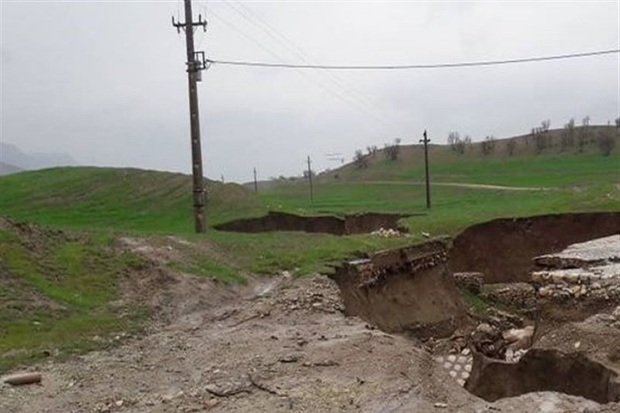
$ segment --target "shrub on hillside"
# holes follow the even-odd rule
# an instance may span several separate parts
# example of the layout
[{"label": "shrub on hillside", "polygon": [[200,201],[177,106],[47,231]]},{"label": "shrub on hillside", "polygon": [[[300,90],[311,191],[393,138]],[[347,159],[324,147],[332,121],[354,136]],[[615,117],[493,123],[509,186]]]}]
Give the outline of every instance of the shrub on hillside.
[{"label": "shrub on hillside", "polygon": [[368,157],[363,154],[362,150],[359,149],[355,151],[355,154],[353,160],[354,165],[359,169],[364,169],[368,167]]},{"label": "shrub on hillside", "polygon": [[506,143],[506,147],[508,155],[511,156],[513,155],[517,145],[517,142],[515,138],[510,138]]},{"label": "shrub on hillside", "polygon": [[495,147],[495,140],[493,136],[487,136],[483,142],[481,144],[481,149],[483,156],[487,156],[493,152]]},{"label": "shrub on hillside", "polygon": [[385,144],[384,150],[386,158],[387,159],[391,161],[395,161],[398,159],[400,152],[400,144],[401,140],[400,138],[396,138],[391,144]]},{"label": "shrub on hillside", "polygon": [[607,130],[603,130],[599,133],[598,140],[598,145],[601,152],[603,156],[609,156],[614,148],[616,143],[613,134],[612,130],[605,129]]}]

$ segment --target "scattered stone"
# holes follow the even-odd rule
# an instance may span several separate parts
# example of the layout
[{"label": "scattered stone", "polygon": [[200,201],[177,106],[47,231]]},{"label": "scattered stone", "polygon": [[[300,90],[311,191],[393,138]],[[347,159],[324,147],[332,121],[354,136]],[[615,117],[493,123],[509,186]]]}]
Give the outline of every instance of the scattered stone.
[{"label": "scattered stone", "polygon": [[205,406],[207,409],[208,410],[213,408],[219,405],[220,403],[220,401],[218,399],[212,398],[205,402]]},{"label": "scattered stone", "polygon": [[3,381],[8,384],[15,386],[33,384],[41,383],[42,377],[41,373],[27,372],[29,373],[18,373],[5,377]]},{"label": "scattered stone", "polygon": [[437,408],[446,408],[449,406],[445,403],[439,402],[435,402],[437,403],[434,403],[434,407]]},{"label": "scattered stone", "polygon": [[287,354],[289,355],[285,355],[279,358],[278,361],[282,363],[293,363],[298,361],[299,359],[299,355],[295,354]]}]

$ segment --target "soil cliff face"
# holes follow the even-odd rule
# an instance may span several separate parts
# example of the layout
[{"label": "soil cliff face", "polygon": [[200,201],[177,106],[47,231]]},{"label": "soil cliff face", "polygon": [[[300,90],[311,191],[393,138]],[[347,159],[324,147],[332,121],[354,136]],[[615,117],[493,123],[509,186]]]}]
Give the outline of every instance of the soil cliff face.
[{"label": "soil cliff face", "polygon": [[266,216],[257,218],[243,219],[217,225],[213,228],[219,230],[237,232],[246,232],[251,233],[277,231],[302,231],[312,233],[327,233],[337,235],[343,235],[367,233],[380,229],[393,229],[402,232],[407,232],[406,228],[400,227],[397,221],[409,215],[393,214],[370,213],[351,215],[340,217],[327,215],[307,217],[281,212],[270,211]]},{"label": "soil cliff face", "polygon": [[447,268],[447,251],[444,242],[434,241],[417,246],[381,252],[368,259],[351,261],[338,268],[332,277],[340,288],[345,307],[345,314],[358,316],[386,332],[408,332],[418,337],[443,336],[450,335],[465,316],[466,311],[452,277]]},{"label": "soil cliff face", "polygon": [[620,233],[620,212],[601,212],[599,213],[580,213],[536,216],[532,217],[498,219],[469,227],[456,237],[449,252],[449,266],[452,272],[460,272],[475,271],[485,273],[484,283],[529,282],[529,273],[535,269],[533,258],[539,255],[558,252],[572,244]]}]

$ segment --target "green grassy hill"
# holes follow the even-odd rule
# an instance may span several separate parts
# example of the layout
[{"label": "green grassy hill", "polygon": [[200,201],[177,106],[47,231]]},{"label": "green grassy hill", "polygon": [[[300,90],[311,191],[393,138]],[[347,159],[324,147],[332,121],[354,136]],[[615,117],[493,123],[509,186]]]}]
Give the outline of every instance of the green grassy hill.
[{"label": "green grassy hill", "polygon": [[[191,177],[183,174],[123,168],[68,167],[18,173],[0,178],[0,215],[51,225],[71,228],[139,230],[143,231],[184,233],[193,231],[191,189]],[[236,184],[223,184],[207,180],[207,219],[209,225],[244,216],[263,213],[261,203],[253,193]]]},{"label": "green grassy hill", "polygon": [[[480,142],[465,146],[462,154],[447,145],[429,145],[432,205],[426,216],[409,218],[404,222],[413,231],[452,234],[472,224],[499,217],[532,215],[550,213],[620,209],[620,129],[609,126],[592,126],[582,148],[575,146],[562,147],[563,130],[550,130],[545,137],[546,148],[536,149],[536,138],[529,135],[495,141],[494,149],[484,156]],[[365,157],[364,167],[353,162],[338,169],[321,174],[315,179],[314,202],[309,203],[308,186],[306,180],[276,181],[260,195],[269,208],[302,213],[333,212],[348,213],[370,211],[382,211],[412,213],[426,213],[424,179],[424,153],[422,145],[401,146],[397,160],[388,159],[383,149]],[[597,139],[604,134],[612,137],[616,147],[605,157],[600,150]],[[525,190],[509,190],[505,188],[479,187],[475,185],[502,186]],[[512,153],[507,152],[507,144],[512,140],[515,146]]]},{"label": "green grassy hill", "polygon": [[[583,146],[580,151],[575,137],[573,146],[562,147],[563,130],[551,130],[544,136],[545,148],[538,150],[535,137],[528,135],[494,140],[493,150],[487,155],[483,154],[481,142],[463,145],[463,153],[456,152],[450,145],[433,143],[429,146],[430,171],[434,182],[451,182],[519,186],[548,186],[589,185],[600,179],[617,179],[620,142],[620,129],[610,126],[591,126]],[[318,176],[320,181],[397,181],[422,182],[424,178],[424,151],[422,145],[406,145],[401,147],[397,161],[388,160],[384,149],[380,149],[375,153],[364,157],[366,167],[362,167],[353,162]],[[605,133],[615,141],[615,147],[608,156],[602,156],[597,140]],[[507,148],[510,141],[514,142],[514,148],[511,155]],[[575,135],[580,134],[580,128],[576,128]]]}]

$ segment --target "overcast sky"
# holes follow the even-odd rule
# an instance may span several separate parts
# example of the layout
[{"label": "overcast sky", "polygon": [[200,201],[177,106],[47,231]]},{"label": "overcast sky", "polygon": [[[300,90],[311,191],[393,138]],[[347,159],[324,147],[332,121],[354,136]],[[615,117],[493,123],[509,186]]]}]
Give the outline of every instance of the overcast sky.
[{"label": "overcast sky", "polygon": [[[526,133],[545,119],[551,119],[551,127],[561,127],[569,118],[589,115],[593,124],[604,124],[620,115],[619,58],[617,54],[580,59],[474,68],[397,71],[320,71],[239,67],[214,65],[204,74],[198,90],[206,176],[234,181],[251,181],[254,166],[261,177],[299,175],[309,154],[318,170],[339,165],[325,155],[339,152],[349,161],[356,150],[401,138],[404,144],[417,142],[426,128],[432,141],[443,143],[451,130],[479,140],[490,134],[498,138]],[[190,173],[189,124],[184,36],[171,27],[170,16],[184,20],[182,1],[1,1],[2,112],[2,140],[29,152],[66,152],[83,165],[128,166]],[[520,58],[620,48],[619,1],[494,1],[490,2],[346,1],[194,1],[194,10],[209,19],[208,32],[196,31],[196,46],[214,60],[227,60],[354,65],[424,64]]]}]

